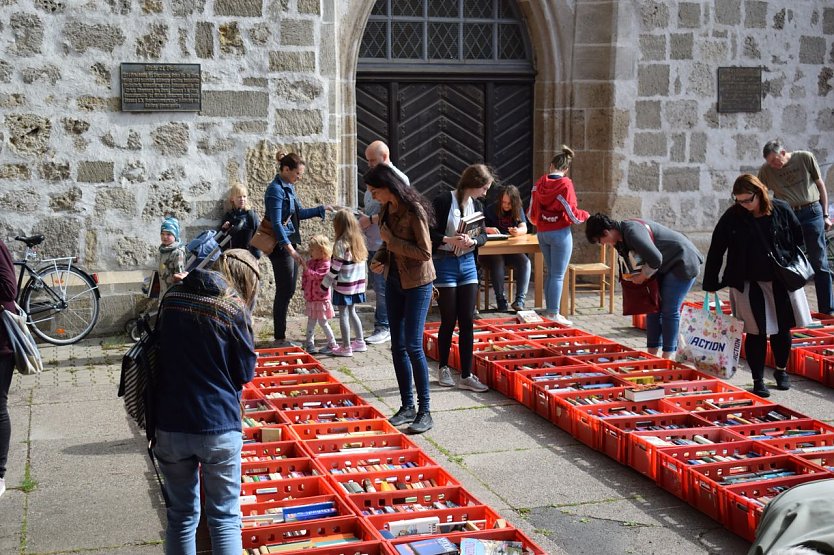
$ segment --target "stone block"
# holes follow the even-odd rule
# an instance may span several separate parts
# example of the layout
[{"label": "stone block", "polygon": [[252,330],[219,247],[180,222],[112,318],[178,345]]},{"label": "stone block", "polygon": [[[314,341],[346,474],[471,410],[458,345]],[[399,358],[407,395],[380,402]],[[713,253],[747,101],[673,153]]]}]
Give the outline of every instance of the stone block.
[{"label": "stone block", "polygon": [[171,0],[171,4],[172,10],[175,16],[180,17],[188,16],[194,14],[203,14],[205,7],[205,0]]},{"label": "stone block", "polygon": [[830,8],[823,8],[822,26],[822,30],[823,34],[829,35],[834,34],[834,7]]},{"label": "stone block", "polygon": [[662,190],[665,192],[688,192],[700,190],[700,169],[697,165],[692,167],[665,167],[663,170],[663,179]]},{"label": "stone block", "polygon": [[42,81],[51,85],[55,85],[61,78],[61,73],[59,67],[50,64],[40,67],[32,67],[21,69],[21,80],[26,84],[32,84],[36,82]]},{"label": "stone block", "polygon": [[90,72],[94,78],[96,83],[100,85],[109,87],[111,84],[111,72],[109,68],[99,61],[90,66]]},{"label": "stone block", "polygon": [[124,215],[131,216],[135,215],[137,207],[137,202],[135,194],[132,189],[125,187],[105,187],[96,189],[94,209],[95,216],[100,216],[108,212],[117,211]]},{"label": "stone block", "polygon": [[0,108],[9,109],[14,109],[23,107],[26,103],[26,98],[24,95],[17,93],[8,94],[4,93],[0,93]]},{"label": "stone block", "polygon": [[320,135],[323,131],[323,119],[322,114],[319,110],[287,109],[279,109],[275,111],[276,116],[275,133],[278,135],[303,136]]},{"label": "stone block", "polygon": [[768,3],[764,1],[754,0],[745,0],[744,6],[745,16],[744,24],[747,29],[764,29],[767,25],[767,11]]},{"label": "stone block", "polygon": [[264,46],[272,39],[272,26],[266,23],[259,23],[252,26],[249,30],[249,37],[252,43],[257,46]]},{"label": "stone block", "polygon": [[669,4],[665,2],[646,1],[640,3],[640,7],[642,24],[642,29],[651,30],[655,29],[664,30],[669,27]]},{"label": "stone block", "polygon": [[665,35],[652,35],[642,34],[639,39],[639,46],[642,61],[666,61],[666,47],[667,41]]},{"label": "stone block", "polygon": [[45,240],[40,248],[41,252],[48,253],[52,256],[78,256],[82,254],[80,246],[83,235],[83,222],[67,215],[63,214],[55,217],[47,217],[34,224],[31,232],[45,235]]},{"label": "stone block", "polygon": [[299,13],[305,14],[320,15],[321,13],[321,0],[297,0],[297,9]]},{"label": "stone block", "polygon": [[743,56],[750,59],[757,60],[762,58],[762,54],[755,36],[748,36],[744,38],[742,50]]},{"label": "stone block", "polygon": [[614,105],[615,92],[613,83],[600,83],[578,82],[574,84],[574,107],[579,108],[606,108]]},{"label": "stone block", "polygon": [[79,120],[71,117],[64,117],[61,121],[64,129],[66,132],[75,135],[80,135],[88,131],[90,126],[89,122],[83,120]]},{"label": "stone block", "polygon": [[36,14],[22,13],[13,13],[8,20],[14,42],[11,46],[10,51],[22,56],[26,56],[40,53],[44,35],[44,28],[42,20]]},{"label": "stone block", "polygon": [[119,15],[126,15],[130,13],[131,9],[132,0],[106,0],[106,3],[110,6],[112,14]]},{"label": "stone block", "polygon": [[740,161],[751,160],[760,160],[762,143],[761,136],[758,134],[735,134],[733,138],[735,142],[736,150],[735,159]]},{"label": "stone block", "polygon": [[70,166],[69,162],[44,162],[40,164],[39,171],[40,178],[48,181],[59,181],[68,180],[70,177]]},{"label": "stone block", "polygon": [[805,106],[801,104],[793,104],[785,107],[782,113],[782,124],[780,130],[781,136],[801,135],[807,131],[807,121],[808,117]]},{"label": "stone block", "polygon": [[125,180],[131,183],[137,183],[146,181],[147,177],[147,170],[144,164],[141,160],[130,160],[123,167],[120,177]]},{"label": "stone block", "polygon": [[799,63],[821,65],[824,63],[826,50],[826,41],[825,37],[813,36],[800,36]]},{"label": "stone block", "polygon": [[617,7],[612,3],[583,3],[576,4],[575,25],[575,31],[578,43],[593,44],[603,44],[610,43],[613,37],[612,26],[615,17],[611,11]]},{"label": "stone block", "polygon": [[269,111],[269,94],[261,91],[208,91],[204,90],[202,94],[202,108],[201,115],[205,117],[228,117],[267,118]]},{"label": "stone block", "polygon": [[292,51],[286,52],[278,52],[274,51],[269,53],[269,72],[293,72],[298,73],[315,71],[316,67],[316,58],[314,52],[296,52]]},{"label": "stone block", "polygon": [[[834,70],[828,67],[822,67],[819,72],[818,79],[818,96],[825,97],[832,89],[831,81],[834,76]],[[834,53],[831,57],[834,58]]]},{"label": "stone block", "polygon": [[577,45],[574,49],[574,70],[575,72],[574,81],[589,80],[600,80],[605,81],[611,79],[613,70],[612,52],[610,46],[599,46]]},{"label": "stone block", "polygon": [[671,136],[671,145],[669,155],[669,160],[673,162],[685,162],[686,142],[686,133],[673,133]]},{"label": "stone block", "polygon": [[741,24],[741,0],[715,0],[714,4],[716,24],[724,25],[737,26]]},{"label": "stone block", "polygon": [[678,5],[678,28],[701,28],[701,6],[699,3],[691,2],[680,2]]},{"label": "stone block", "polygon": [[680,100],[676,101],[669,101],[664,104],[664,118],[669,127],[675,129],[691,129],[695,126],[699,119],[699,109],[697,101],[693,100]]},{"label": "stone block", "polygon": [[668,145],[666,132],[640,132],[634,134],[634,155],[639,156],[666,157],[668,153]]},{"label": "stone block", "polygon": [[310,19],[289,19],[285,18],[280,21],[280,43],[284,46],[315,46],[315,29],[314,25],[315,21]]},{"label": "stone block", "polygon": [[257,134],[261,135],[267,133],[267,123],[264,119],[259,121],[249,121],[233,122],[233,132],[241,134]]},{"label": "stone block", "polygon": [[223,24],[218,27],[220,51],[225,54],[243,55],[246,51],[237,21]]},{"label": "stone block", "polygon": [[227,152],[233,149],[235,145],[235,141],[227,138],[204,138],[197,141],[197,149],[207,155],[214,155],[223,152]]},{"label": "stone block", "polygon": [[[816,123],[817,128],[821,131],[834,131],[834,109],[828,108],[819,111],[817,118]],[[824,181],[827,183],[829,181]]]},{"label": "stone block", "polygon": [[262,0],[216,0],[214,4],[214,12],[216,16],[249,17],[261,17],[263,13],[262,6]]},{"label": "stone block", "polygon": [[716,78],[715,67],[711,64],[700,62],[695,62],[689,66],[689,74],[686,78],[686,82],[688,83],[687,90],[695,95],[711,100],[715,98],[716,84]]},{"label": "stone block", "polygon": [[148,14],[158,14],[162,13],[164,8],[161,0],[142,0],[141,7],[143,13]]},{"label": "stone block", "polygon": [[189,128],[187,124],[183,123],[169,123],[161,126],[151,132],[154,147],[160,154],[167,155],[181,156],[188,153],[189,143]]},{"label": "stone block", "polygon": [[83,112],[116,112],[120,111],[121,105],[121,101],[120,97],[96,97],[85,95],[77,97],[76,102],[78,109]]},{"label": "stone block", "polygon": [[0,164],[0,179],[5,179],[28,180],[31,176],[31,172],[29,168],[26,164]]},{"label": "stone block", "polygon": [[282,79],[275,81],[275,91],[276,97],[282,100],[297,104],[309,105],[319,98],[323,91],[322,83],[312,78],[298,80]]},{"label": "stone block", "polygon": [[248,86],[262,88],[266,88],[269,83],[268,79],[264,78],[251,77],[247,77],[243,79],[242,83],[244,86]]},{"label": "stone block", "polygon": [[116,254],[116,261],[120,268],[142,268],[157,257],[157,246],[148,243],[140,238],[134,237],[127,237],[121,236],[117,241],[114,250]]},{"label": "stone block", "polygon": [[656,100],[646,101],[648,100],[639,100],[635,102],[636,122],[637,129],[660,129],[662,121],[661,116],[661,102]]},{"label": "stone block", "polygon": [[83,183],[105,183],[113,181],[114,171],[114,166],[113,162],[97,161],[79,161],[78,165],[76,181]]},{"label": "stone block", "polygon": [[629,162],[628,169],[627,185],[631,191],[660,191],[660,168],[657,162],[647,162],[643,163],[633,162]]},{"label": "stone block", "polygon": [[669,93],[670,73],[670,69],[669,65],[663,64],[641,64],[638,69],[638,95],[643,97],[652,96],[667,96]]},{"label": "stone block", "polygon": [[213,39],[214,35],[214,26],[212,23],[204,22],[198,22],[195,31],[195,49],[197,57],[203,59],[209,59],[213,57],[214,53],[214,43]]},{"label": "stone block", "polygon": [[692,33],[679,33],[670,35],[670,59],[675,60],[691,60],[693,57],[693,47],[694,39]]},{"label": "stone block", "polygon": [[120,26],[116,25],[95,24],[91,25],[76,21],[68,21],[64,27],[63,36],[69,47],[76,52],[83,53],[90,49],[96,49],[104,52],[110,53],[125,42],[126,38]]},{"label": "stone block", "polygon": [[34,4],[36,8],[46,13],[51,14],[64,13],[66,7],[64,3],[53,0],[35,0]]},{"label": "stone block", "polygon": [[172,214],[180,220],[184,220],[193,210],[192,206],[185,198],[182,189],[179,185],[170,183],[153,183],[148,190],[147,200],[142,212],[143,219],[147,221],[155,221],[163,217],[168,214]]},{"label": "stone block", "polygon": [[[79,211],[77,204],[82,197],[82,191],[78,186],[74,186],[60,193],[50,194],[49,206],[50,210],[55,211],[75,212]],[[68,172],[68,163],[67,165],[67,174]]]},{"label": "stone block", "polygon": [[13,69],[12,65],[5,61],[0,60],[0,83],[7,83],[11,82],[12,72],[13,74]]},{"label": "stone block", "polygon": [[49,147],[52,125],[49,119],[38,115],[31,114],[11,114],[5,116],[5,124],[8,131],[8,141],[13,150],[23,156],[30,156],[35,157],[43,155]]},{"label": "stone block", "polygon": [[705,163],[707,159],[707,134],[703,132],[694,132],[690,134],[689,145],[689,163]]},{"label": "stone block", "polygon": [[136,42],[135,53],[138,58],[150,60],[160,60],[163,49],[166,47],[168,39],[168,26],[163,24],[151,24],[147,33],[137,38]]},{"label": "stone block", "polygon": [[319,71],[322,77],[333,80],[340,79],[339,75],[340,61],[339,57],[340,53],[336,46],[336,36],[339,32],[337,27],[331,23],[321,23],[319,30],[319,35],[320,39],[318,51],[319,53]]}]

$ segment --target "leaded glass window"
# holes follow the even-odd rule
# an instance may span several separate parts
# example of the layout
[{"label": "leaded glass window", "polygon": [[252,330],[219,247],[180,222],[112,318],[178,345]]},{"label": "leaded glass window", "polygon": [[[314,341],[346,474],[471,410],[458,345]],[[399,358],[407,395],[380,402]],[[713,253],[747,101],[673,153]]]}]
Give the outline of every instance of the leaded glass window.
[{"label": "leaded glass window", "polygon": [[360,59],[365,62],[422,62],[446,64],[517,64],[531,60],[524,24],[520,18],[514,0],[376,0],[367,23],[360,50]]}]

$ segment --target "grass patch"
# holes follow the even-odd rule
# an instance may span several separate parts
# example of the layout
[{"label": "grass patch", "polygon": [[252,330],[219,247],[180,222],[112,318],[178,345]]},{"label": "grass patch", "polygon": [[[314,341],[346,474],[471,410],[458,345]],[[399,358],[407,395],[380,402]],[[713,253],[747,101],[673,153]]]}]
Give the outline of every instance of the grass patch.
[{"label": "grass patch", "polygon": [[344,374],[349,377],[353,379],[355,379],[355,375],[353,373],[350,368],[345,365],[342,365],[336,369],[339,372]]},{"label": "grass patch", "polygon": [[24,477],[19,489],[27,494],[33,491],[37,488],[37,482],[32,478],[31,473],[31,467],[29,462],[27,462],[25,468],[25,472]]}]

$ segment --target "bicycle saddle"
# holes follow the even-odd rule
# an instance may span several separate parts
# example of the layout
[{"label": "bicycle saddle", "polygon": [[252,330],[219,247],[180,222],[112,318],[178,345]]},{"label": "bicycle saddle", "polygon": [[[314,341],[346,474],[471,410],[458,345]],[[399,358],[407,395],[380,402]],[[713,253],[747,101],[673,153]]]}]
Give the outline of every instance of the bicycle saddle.
[{"label": "bicycle saddle", "polygon": [[30,248],[40,244],[44,241],[44,235],[34,235],[29,237],[19,236],[15,237],[15,241],[25,242],[26,246]]}]

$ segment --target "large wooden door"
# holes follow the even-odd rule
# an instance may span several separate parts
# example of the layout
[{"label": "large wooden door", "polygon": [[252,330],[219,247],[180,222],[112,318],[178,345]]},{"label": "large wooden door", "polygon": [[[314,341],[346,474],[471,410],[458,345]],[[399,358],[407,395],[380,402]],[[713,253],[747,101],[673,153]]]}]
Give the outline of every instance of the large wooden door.
[{"label": "large wooden door", "polygon": [[483,162],[493,167],[501,183],[518,185],[526,199],[532,184],[532,82],[494,82],[482,79],[465,81],[394,81],[380,82],[380,75],[371,80],[357,82],[357,165],[360,173],[359,188],[364,191],[361,175],[368,167],[363,153],[368,144],[377,139],[385,141],[390,147],[392,161],[409,176],[413,186],[431,198],[440,191],[453,188],[464,168],[470,164]]}]

